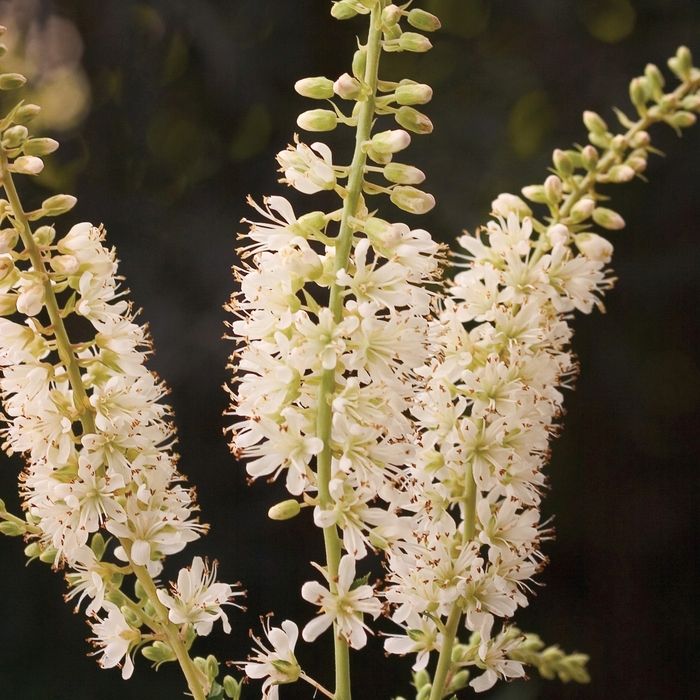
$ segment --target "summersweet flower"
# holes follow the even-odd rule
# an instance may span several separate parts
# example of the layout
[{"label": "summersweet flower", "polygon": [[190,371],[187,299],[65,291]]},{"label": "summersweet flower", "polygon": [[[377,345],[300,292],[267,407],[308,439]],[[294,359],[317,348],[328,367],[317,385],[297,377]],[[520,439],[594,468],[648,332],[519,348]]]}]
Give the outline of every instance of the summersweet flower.
[{"label": "summersweet flower", "polygon": [[122,613],[117,606],[109,602],[104,602],[102,606],[107,613],[107,618],[98,618],[98,622],[89,623],[95,636],[91,641],[96,646],[101,648],[96,653],[102,653],[99,662],[103,668],[122,667],[122,677],[127,680],[133,674],[134,666],[133,661],[129,653],[133,646],[141,640],[140,632],[128,624]]}]

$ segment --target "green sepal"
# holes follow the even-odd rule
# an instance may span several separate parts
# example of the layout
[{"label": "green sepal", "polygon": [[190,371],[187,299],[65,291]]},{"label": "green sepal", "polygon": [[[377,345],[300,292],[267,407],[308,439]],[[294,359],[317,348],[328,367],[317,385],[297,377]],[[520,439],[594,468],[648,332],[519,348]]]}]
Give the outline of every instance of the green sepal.
[{"label": "green sepal", "polygon": [[356,589],[363,585],[367,585],[370,577],[370,572],[361,577],[353,581],[350,588],[351,591]]}]

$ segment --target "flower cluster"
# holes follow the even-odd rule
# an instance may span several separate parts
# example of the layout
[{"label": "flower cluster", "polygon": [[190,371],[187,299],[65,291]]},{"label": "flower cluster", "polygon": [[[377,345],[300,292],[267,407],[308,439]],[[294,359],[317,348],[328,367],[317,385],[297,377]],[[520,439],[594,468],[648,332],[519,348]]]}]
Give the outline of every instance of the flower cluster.
[{"label": "flower cluster", "polygon": [[[173,451],[174,431],[163,399],[166,389],[144,363],[151,346],[145,328],[133,322],[130,306],[120,288],[114,251],[104,245],[104,230],[87,223],[76,224],[59,240],[52,224],[32,229],[30,221],[60,215],[73,207],[76,198],[63,195],[48,198],[36,212],[23,211],[11,174],[37,174],[43,167],[42,157],[59,146],[53,139],[30,139],[26,125],[40,108],[22,103],[0,122],[2,182],[7,198],[0,201],[0,392],[4,406],[3,449],[26,456],[27,467],[20,481],[27,521],[2,513],[14,531],[31,539],[27,554],[68,570],[69,597],[89,598],[88,613],[100,617],[93,627],[103,667],[122,664],[125,677],[134,669],[129,654],[165,633],[172,653],[183,644],[169,624],[192,625],[198,634],[209,634],[213,620],[220,619],[229,627],[221,607],[233,594],[230,585],[213,583],[215,573],[205,574],[201,559],[195,559],[192,571],[181,571],[174,598],[156,588],[152,579],[160,573],[164,556],[180,551],[207,529],[192,516],[196,508],[193,491],[182,486]],[[135,574],[143,597],[135,602],[119,590],[124,574]],[[116,537],[115,562],[103,560],[107,549],[103,531]],[[0,77],[4,90],[23,84],[24,76],[6,74]],[[81,340],[69,339],[66,323]],[[156,635],[139,631],[144,624]]]}]

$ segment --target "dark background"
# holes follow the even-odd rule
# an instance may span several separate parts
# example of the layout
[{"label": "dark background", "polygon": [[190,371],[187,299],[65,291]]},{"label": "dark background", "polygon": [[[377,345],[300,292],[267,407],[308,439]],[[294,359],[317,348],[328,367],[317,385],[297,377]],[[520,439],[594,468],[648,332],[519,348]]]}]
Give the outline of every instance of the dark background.
[{"label": "dark background", "polygon": [[[180,438],[181,469],[197,487],[203,520],[212,524],[211,534],[168,562],[169,578],[196,553],[219,559],[221,580],[242,582],[249,592],[247,614],[230,608],[233,633],[200,640],[195,650],[232,660],[244,660],[259,615],[275,610],[277,623],[289,616],[304,624],[315,611],[298,596],[301,584],[315,575],[307,561],[321,558],[320,534],[304,516],[283,524],[267,520],[265,510],[285,495],[280,485],[246,485],[243,467],[233,462],[223,437],[227,356],[233,344],[221,342],[237,232],[244,231],[245,195],[286,194],[276,180],[274,154],[291,141],[297,114],[310,105],[292,91],[293,81],[313,74],[334,78],[349,69],[355,34],[365,33],[364,19],[341,23],[330,18],[328,0],[112,0],[23,0],[0,4],[0,18],[16,17],[33,38],[33,74],[49,112],[42,129],[63,142],[36,186],[23,180],[22,189],[28,207],[57,190],[78,195],[77,209],[59,221],[59,231],[82,219],[106,225],[142,320],[149,323],[157,351],[150,364],[169,385]],[[499,685],[487,697],[502,700],[700,698],[698,571],[699,300],[700,128],[689,129],[681,140],[662,125],[651,136],[668,157],[651,159],[648,179],[609,190],[629,227],[613,235],[618,283],[606,299],[608,314],[577,318],[574,346],[582,368],[577,390],[568,394],[565,427],[547,470],[553,490],[544,505],[545,517],[556,514],[557,539],[543,548],[551,559],[529,608],[518,614],[517,624],[568,650],[590,653],[591,685],[578,686],[538,680]],[[406,160],[423,168],[439,206],[419,223],[445,242],[486,221],[490,202],[499,193],[543,181],[553,149],[586,139],[580,112],[594,108],[613,124],[612,105],[628,108],[627,84],[651,60],[661,66],[682,42],[700,56],[700,3],[684,0],[435,0],[419,5],[439,12],[445,23],[428,55],[393,55],[385,64],[384,77],[408,77],[431,83],[437,96],[426,109],[436,126],[434,135],[415,139]],[[102,671],[90,657],[84,616],[62,602],[63,576],[36,562],[25,568],[21,542],[3,538],[0,577],[0,698],[18,700],[139,700],[181,697],[184,685],[175,666],[156,673],[139,657],[134,679],[123,683],[117,670]],[[406,659],[384,659],[376,640],[355,656],[356,699],[410,696]],[[300,648],[299,658],[318,679],[331,685],[329,660],[321,643]],[[0,495],[17,509],[16,478],[21,461],[2,457]],[[310,698],[311,687],[281,687],[281,698]],[[290,193],[298,211],[319,206]],[[244,699],[260,696],[258,685],[244,689]],[[334,145],[349,136],[348,130],[330,135]],[[341,163],[348,146],[336,149]]]}]

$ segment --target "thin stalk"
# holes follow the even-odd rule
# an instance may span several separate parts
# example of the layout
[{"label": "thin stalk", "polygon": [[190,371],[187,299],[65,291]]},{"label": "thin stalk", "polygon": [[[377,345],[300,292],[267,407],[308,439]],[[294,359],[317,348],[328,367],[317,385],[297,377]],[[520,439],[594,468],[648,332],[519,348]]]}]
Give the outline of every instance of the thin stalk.
[{"label": "thin stalk", "polygon": [[[448,617],[443,636],[443,642],[432,684],[429,700],[441,700],[446,693],[446,685],[452,662],[452,652],[462,614],[462,607],[457,599],[453,605]],[[463,546],[474,540],[476,532],[476,500],[477,492],[476,483],[473,476],[473,467],[469,467],[464,501]]]},{"label": "thin stalk", "polygon": [[[364,81],[369,87],[368,99],[361,103],[356,132],[355,146],[342,213],[336,248],[334,269],[336,273],[347,267],[352,247],[353,233],[351,222],[357,216],[364,178],[364,170],[367,159],[363,146],[370,137],[374,116],[379,62],[381,51],[381,14],[387,0],[380,0],[371,11],[370,24],[366,49],[366,65]],[[332,413],[330,400],[335,390],[335,370],[326,370],[323,374],[320,387],[317,420],[317,434],[325,446],[317,459],[317,475],[320,504],[322,508],[333,505],[329,489],[332,459],[331,448]],[[351,700],[349,649],[346,640],[338,634],[337,625],[334,625],[335,666],[336,680],[334,700]],[[335,593],[341,553],[341,544],[336,525],[324,529],[324,541],[330,590]],[[343,299],[339,285],[333,281],[330,288],[329,307],[337,324],[343,320]]]},{"label": "thin stalk", "polygon": [[[64,324],[45,263],[33,237],[30,225],[14,184],[5,152],[0,147],[0,169],[2,177],[2,185],[6,192],[20,236],[35,272],[41,277],[45,295],[44,302],[51,322],[59,356],[66,369],[84,434],[96,433],[94,410],[89,401],[77,360]],[[168,620],[168,612],[157,597],[155,584],[145,568],[132,564],[132,569],[146,592],[150,601],[158,615],[160,624],[179,662],[191,692],[195,700],[206,700],[202,682],[198,677],[199,672],[191,659],[175,625]],[[130,550],[130,542],[120,539],[120,543],[128,554]]]}]

